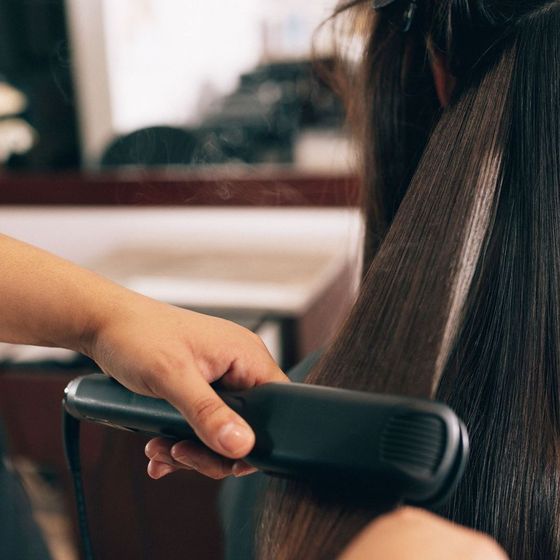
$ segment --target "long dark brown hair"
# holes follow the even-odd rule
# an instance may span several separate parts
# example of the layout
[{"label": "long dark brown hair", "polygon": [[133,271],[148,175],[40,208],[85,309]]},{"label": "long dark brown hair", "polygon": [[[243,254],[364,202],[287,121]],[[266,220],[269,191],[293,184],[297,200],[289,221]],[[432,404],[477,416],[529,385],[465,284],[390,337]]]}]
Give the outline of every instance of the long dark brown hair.
[{"label": "long dark brown hair", "polygon": [[[307,382],[362,390],[438,398],[450,404],[467,423],[472,443],[471,459],[465,476],[452,501],[438,512],[446,517],[494,536],[514,560],[560,559],[560,2],[548,0],[417,0],[418,9],[412,30],[403,33],[402,20],[410,1],[399,0],[375,13],[367,1],[344,2],[336,13],[353,16],[367,34],[358,87],[351,96],[364,152],[363,175],[366,226],[364,279],[358,300],[345,326]],[[259,557],[273,559],[334,558],[368,521],[395,505],[389,502],[360,507],[297,483],[273,483],[263,514],[259,542]],[[444,57],[456,83],[451,104],[443,111],[439,110],[429,60],[435,52]]]}]

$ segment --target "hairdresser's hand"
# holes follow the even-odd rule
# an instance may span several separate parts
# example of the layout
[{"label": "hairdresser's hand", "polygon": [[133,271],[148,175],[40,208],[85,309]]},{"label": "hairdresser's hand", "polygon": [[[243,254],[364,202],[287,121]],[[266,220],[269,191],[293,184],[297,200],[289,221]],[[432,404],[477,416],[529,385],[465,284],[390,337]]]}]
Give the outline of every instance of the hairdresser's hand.
[{"label": "hairdresser's hand", "polygon": [[103,322],[89,353],[105,372],[133,391],[144,395],[166,399],[182,413],[204,443],[217,453],[211,452],[203,446],[187,442],[173,443],[160,438],[147,443],[146,452],[149,459],[148,472],[153,478],[159,478],[179,468],[193,468],[213,478],[220,478],[232,474],[247,474],[253,470],[242,461],[235,461],[249,454],[254,444],[254,434],[245,421],[224,404],[209,384],[218,380],[225,389],[248,388],[268,382],[285,382],[287,378],[275,363],[260,338],[248,330],[228,321],[173,307],[133,294],[130,301],[122,302]]},{"label": "hairdresser's hand", "polygon": [[494,540],[485,535],[452,523],[428,512],[418,509],[406,507],[379,518],[364,529],[345,551],[339,560],[501,560],[507,560],[507,556]]}]

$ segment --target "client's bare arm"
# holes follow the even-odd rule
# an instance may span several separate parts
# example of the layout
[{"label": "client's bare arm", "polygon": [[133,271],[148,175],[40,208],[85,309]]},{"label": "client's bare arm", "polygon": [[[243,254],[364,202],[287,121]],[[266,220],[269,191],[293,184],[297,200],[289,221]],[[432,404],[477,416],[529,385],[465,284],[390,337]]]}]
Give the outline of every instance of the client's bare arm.
[{"label": "client's bare arm", "polygon": [[[230,322],[162,304],[123,288],[93,273],[38,249],[4,236],[0,236],[0,341],[25,344],[64,347],[84,353],[94,359],[105,372],[114,377],[130,389],[139,393],[166,399],[181,411],[207,445],[226,459],[206,453],[213,469],[224,475],[231,473],[235,459],[245,456],[254,445],[254,435],[248,425],[220,400],[208,383],[221,379],[226,387],[239,388],[251,387],[266,382],[287,380],[257,336],[245,329]],[[159,477],[172,468],[154,461],[150,466],[152,476]],[[238,472],[248,471],[243,465],[237,464]]]},{"label": "client's bare arm", "polygon": [[507,556],[501,548],[488,536],[457,525],[425,511],[406,507],[381,517],[365,528],[348,547],[339,560],[503,560],[507,560]]}]

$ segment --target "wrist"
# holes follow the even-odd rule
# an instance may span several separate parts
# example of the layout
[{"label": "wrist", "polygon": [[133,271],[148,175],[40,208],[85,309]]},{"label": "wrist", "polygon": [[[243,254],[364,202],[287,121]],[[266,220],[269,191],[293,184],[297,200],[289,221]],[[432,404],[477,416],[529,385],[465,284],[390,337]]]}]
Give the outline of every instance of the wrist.
[{"label": "wrist", "polygon": [[79,328],[75,350],[95,360],[109,333],[115,329],[117,324],[126,321],[125,317],[129,316],[134,306],[133,301],[136,294],[117,285],[112,285],[110,290],[105,289],[103,293],[92,299],[92,306],[84,313],[82,323]]}]

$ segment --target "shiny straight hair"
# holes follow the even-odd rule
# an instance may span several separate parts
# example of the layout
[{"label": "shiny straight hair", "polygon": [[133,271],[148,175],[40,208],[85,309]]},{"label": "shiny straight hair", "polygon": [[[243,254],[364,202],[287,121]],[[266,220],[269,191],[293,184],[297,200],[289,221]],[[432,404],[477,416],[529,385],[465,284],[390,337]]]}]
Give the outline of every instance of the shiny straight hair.
[{"label": "shiny straight hair", "polygon": [[[435,398],[447,402],[462,417],[470,431],[472,454],[464,479],[450,502],[437,512],[448,518],[494,536],[514,560],[560,558],[560,1],[540,0],[417,0],[418,12],[411,32],[402,32],[402,16],[409,2],[397,1],[374,14],[369,2],[347,1],[336,10],[339,16],[353,15],[366,42],[357,89],[353,88],[351,114],[361,123],[358,129],[363,147],[363,177],[366,226],[364,261],[366,270],[358,299],[343,329],[306,382],[369,391]],[[362,505],[300,482],[274,482],[269,489],[259,529],[258,557],[273,560],[334,558],[371,519],[397,505],[397,499]],[[428,51],[441,53],[456,81],[453,99],[444,111],[438,109]]]}]

